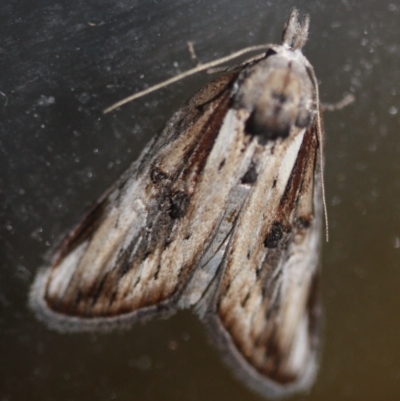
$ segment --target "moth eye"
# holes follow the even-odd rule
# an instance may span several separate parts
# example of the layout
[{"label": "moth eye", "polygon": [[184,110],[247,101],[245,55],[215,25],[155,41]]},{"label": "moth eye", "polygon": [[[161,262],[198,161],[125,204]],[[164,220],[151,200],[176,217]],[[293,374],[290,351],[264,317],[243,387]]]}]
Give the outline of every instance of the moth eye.
[{"label": "moth eye", "polygon": [[282,225],[278,222],[274,222],[264,242],[265,247],[270,248],[276,248],[283,237],[283,229]]}]

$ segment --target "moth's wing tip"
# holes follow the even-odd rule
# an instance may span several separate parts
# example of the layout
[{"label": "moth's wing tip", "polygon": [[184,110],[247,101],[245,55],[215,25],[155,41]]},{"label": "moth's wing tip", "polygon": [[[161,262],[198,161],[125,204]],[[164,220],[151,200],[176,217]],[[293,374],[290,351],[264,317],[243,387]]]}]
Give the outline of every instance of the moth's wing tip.
[{"label": "moth's wing tip", "polygon": [[45,297],[45,290],[51,269],[47,267],[42,267],[37,272],[29,292],[28,301],[28,305],[35,315],[37,319],[44,323],[48,328],[62,333],[91,331],[95,330],[110,331],[116,327],[104,321],[99,324],[99,319],[94,319],[91,321],[77,317],[60,314],[51,309],[47,303]]},{"label": "moth's wing tip", "polygon": [[313,354],[304,370],[296,381],[288,384],[281,384],[261,374],[246,360],[233,343],[230,335],[225,329],[216,314],[209,311],[203,315],[201,319],[206,325],[210,340],[216,347],[222,351],[222,358],[225,364],[229,366],[235,377],[253,391],[258,394],[269,399],[284,399],[298,393],[305,393],[309,392],[315,381],[318,372],[319,364],[319,354],[318,350],[314,350]]},{"label": "moth's wing tip", "polygon": [[50,309],[45,299],[45,289],[48,278],[50,272],[50,268],[41,267],[36,274],[36,275],[30,289],[28,299],[28,305],[35,315],[37,319],[46,324],[47,327],[59,332],[69,332],[82,331],[83,327],[79,327],[72,320],[74,319],[59,314]]},{"label": "moth's wing tip", "polygon": [[40,268],[37,273],[31,286],[28,297],[28,307],[32,310],[36,317],[50,329],[63,333],[88,332],[96,331],[101,332],[110,332],[116,330],[125,330],[129,329],[138,322],[144,323],[156,316],[160,318],[168,318],[176,312],[176,308],[170,307],[166,307],[162,309],[154,307],[150,307],[124,314],[118,314],[114,316],[95,317],[87,318],[59,313],[50,308],[46,301],[45,294],[45,290],[51,269],[47,268]]}]

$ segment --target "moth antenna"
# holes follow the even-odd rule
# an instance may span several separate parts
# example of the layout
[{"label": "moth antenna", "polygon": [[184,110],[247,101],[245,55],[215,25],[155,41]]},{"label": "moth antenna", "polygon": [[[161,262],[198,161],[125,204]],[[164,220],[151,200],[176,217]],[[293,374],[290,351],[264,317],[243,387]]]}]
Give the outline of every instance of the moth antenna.
[{"label": "moth antenna", "polygon": [[[318,112],[317,117],[317,134],[320,142],[321,152],[320,168],[321,180],[321,187],[323,206],[324,210],[325,228],[325,232],[326,242],[329,242],[329,232],[328,213],[327,208],[325,188],[324,169],[323,156],[324,148],[322,134],[321,122],[320,118],[320,114]],[[318,97],[318,92],[317,95]]]},{"label": "moth antenna", "polygon": [[355,96],[352,94],[346,94],[341,100],[335,103],[323,103],[322,102],[321,107],[323,111],[333,111],[340,110],[346,107],[355,101]]},{"label": "moth antenna", "polygon": [[178,81],[202,71],[210,69],[220,64],[222,64],[232,60],[250,52],[260,51],[264,51],[274,46],[273,44],[266,44],[264,45],[257,45],[248,47],[240,50],[229,55],[213,61],[204,64],[200,64],[193,68],[189,70],[144,90],[136,93],[115,103],[109,107],[103,110],[103,113],[106,114],[115,109],[129,102],[151,93]]},{"label": "moth antenna", "polygon": [[196,54],[194,46],[194,42],[190,41],[188,41],[187,44],[188,50],[192,61],[196,63],[196,65],[200,65],[201,63],[198,58]]},{"label": "moth antenna", "polygon": [[[321,189],[324,212],[325,228],[325,232],[326,242],[329,242],[329,232],[328,213],[327,208],[325,188],[323,154],[324,156],[324,146],[322,130],[322,126],[319,111],[316,117],[317,131],[317,135],[320,145],[320,163],[321,185]],[[319,91],[317,79],[314,71],[313,66],[309,65],[310,70],[315,89],[316,101],[319,105]]]},{"label": "moth antenna", "polygon": [[224,66],[212,68],[205,71],[209,74],[213,74],[223,72],[228,72],[235,71],[241,69],[247,65],[252,64],[252,63],[262,59],[263,58],[265,58],[266,53],[262,53],[245,60],[244,62],[231,66]]}]

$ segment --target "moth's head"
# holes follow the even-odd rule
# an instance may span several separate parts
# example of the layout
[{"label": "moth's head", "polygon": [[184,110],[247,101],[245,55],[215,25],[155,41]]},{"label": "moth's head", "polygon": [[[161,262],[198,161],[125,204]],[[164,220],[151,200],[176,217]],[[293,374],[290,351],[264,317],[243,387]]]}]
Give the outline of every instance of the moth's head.
[{"label": "moth's head", "polygon": [[282,54],[278,52],[257,63],[246,71],[242,78],[240,88],[235,96],[235,107],[249,110],[249,116],[246,122],[245,129],[248,134],[261,136],[265,140],[288,137],[292,127],[307,128],[313,122],[316,111],[316,97],[314,85],[306,66],[300,58],[288,58],[286,53]]},{"label": "moth's head", "polygon": [[268,139],[274,139],[278,137],[287,137],[292,126],[296,126],[303,127],[309,124],[311,117],[311,110],[304,105],[304,84],[293,71],[281,69],[271,71],[267,79],[260,84],[260,92],[254,107],[246,124],[246,131],[251,134],[258,135],[262,135]]}]

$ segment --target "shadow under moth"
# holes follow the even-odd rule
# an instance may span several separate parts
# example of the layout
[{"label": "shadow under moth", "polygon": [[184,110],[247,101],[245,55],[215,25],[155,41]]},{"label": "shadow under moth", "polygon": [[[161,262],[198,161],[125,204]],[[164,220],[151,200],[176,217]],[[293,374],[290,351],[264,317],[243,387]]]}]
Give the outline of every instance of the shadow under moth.
[{"label": "shadow under moth", "polygon": [[200,90],[177,111],[161,133],[147,145],[138,159],[111,189],[107,191],[62,243],[50,266],[40,270],[31,289],[30,304],[38,316],[51,327],[63,331],[79,331],[120,327],[154,316],[167,316],[182,308],[193,308],[208,327],[212,339],[223,352],[224,358],[246,385],[267,397],[279,397],[308,389],[312,384],[316,373],[319,343],[320,310],[318,293],[320,240],[323,217],[322,154],[323,133],[317,81],[313,68],[302,52],[308,33],[309,18],[300,21],[297,10],[293,10],[284,27],[282,45],[267,45],[265,52],[235,67],[227,68],[225,73]]}]

